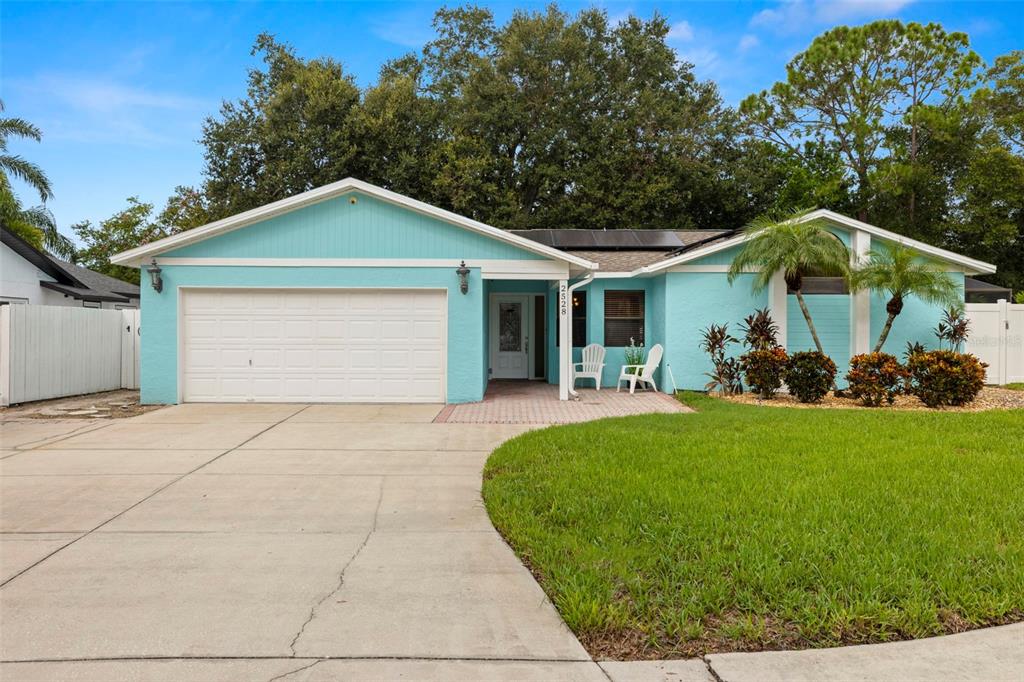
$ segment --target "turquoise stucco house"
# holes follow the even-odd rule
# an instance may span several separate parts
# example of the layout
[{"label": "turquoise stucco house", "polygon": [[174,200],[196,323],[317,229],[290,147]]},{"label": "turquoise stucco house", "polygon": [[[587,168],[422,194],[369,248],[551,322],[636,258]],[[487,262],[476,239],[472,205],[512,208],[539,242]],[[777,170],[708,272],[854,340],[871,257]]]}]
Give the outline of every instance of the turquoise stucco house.
[{"label": "turquoise stucco house", "polygon": [[[141,389],[145,403],[214,402],[468,402],[481,400],[491,379],[540,380],[559,385],[562,399],[571,397],[569,365],[584,344],[597,343],[608,348],[602,386],[614,386],[630,338],[647,346],[662,344],[666,354],[657,377],[662,390],[703,388],[711,364],[699,348],[701,330],[711,323],[737,323],[756,308],[769,307],[781,328],[781,339],[789,351],[813,348],[807,328],[780,275],[762,295],[752,295],[747,274],[730,286],[725,274],[744,237],[736,230],[675,231],[501,230],[355,179],[347,179],[119,254],[112,262],[143,267]],[[885,319],[884,300],[864,291],[849,295],[836,280],[809,280],[807,298],[825,348],[843,373],[851,355],[867,351]],[[954,277],[995,272],[992,265],[924,244],[826,210],[807,216],[825,219],[855,257],[898,241],[948,265]],[[934,346],[932,331],[942,311],[911,299],[895,325],[885,349],[899,355],[909,339]]]}]

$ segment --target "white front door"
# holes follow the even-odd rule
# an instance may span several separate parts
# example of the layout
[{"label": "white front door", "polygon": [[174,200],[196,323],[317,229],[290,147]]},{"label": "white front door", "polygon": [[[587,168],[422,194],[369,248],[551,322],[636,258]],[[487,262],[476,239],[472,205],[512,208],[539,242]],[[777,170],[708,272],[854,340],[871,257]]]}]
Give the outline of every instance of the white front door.
[{"label": "white front door", "polygon": [[490,333],[492,379],[525,379],[529,377],[528,315],[529,295],[502,294],[493,296],[491,300]]},{"label": "white front door", "polygon": [[182,399],[187,402],[445,402],[446,293],[436,290],[357,289],[254,289],[182,290]]}]

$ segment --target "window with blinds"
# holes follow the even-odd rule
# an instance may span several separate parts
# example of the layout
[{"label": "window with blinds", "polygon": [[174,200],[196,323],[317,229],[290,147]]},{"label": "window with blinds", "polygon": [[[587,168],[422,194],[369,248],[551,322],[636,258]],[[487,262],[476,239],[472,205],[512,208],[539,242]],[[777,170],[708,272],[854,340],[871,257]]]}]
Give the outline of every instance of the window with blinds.
[{"label": "window with blinds", "polygon": [[605,334],[604,343],[605,347],[624,347],[630,345],[631,339],[637,345],[644,345],[644,321],[645,291],[629,290],[627,291],[606,291],[604,298],[604,328]]}]

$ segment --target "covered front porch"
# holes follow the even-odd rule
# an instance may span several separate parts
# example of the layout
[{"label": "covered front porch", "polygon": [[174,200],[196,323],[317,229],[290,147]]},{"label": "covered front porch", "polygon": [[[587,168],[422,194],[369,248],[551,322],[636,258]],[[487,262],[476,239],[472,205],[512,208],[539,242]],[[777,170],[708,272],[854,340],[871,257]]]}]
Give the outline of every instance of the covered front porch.
[{"label": "covered front porch", "polygon": [[591,276],[580,273],[575,279],[517,278],[485,280],[484,345],[486,368],[485,403],[496,382],[521,381],[544,385],[547,393],[553,391],[556,400],[567,400],[578,397],[571,383],[571,367],[573,352],[570,333],[573,323],[573,311],[567,301],[571,300],[572,290],[585,285],[592,280]]},{"label": "covered front porch", "polygon": [[540,381],[499,379],[490,381],[483,401],[447,405],[433,421],[444,423],[554,424],[583,422],[597,419],[653,413],[681,413],[691,411],[672,396],[658,391],[638,392],[632,396],[625,389],[621,392],[610,389],[577,388],[578,400],[559,400],[559,386]]}]

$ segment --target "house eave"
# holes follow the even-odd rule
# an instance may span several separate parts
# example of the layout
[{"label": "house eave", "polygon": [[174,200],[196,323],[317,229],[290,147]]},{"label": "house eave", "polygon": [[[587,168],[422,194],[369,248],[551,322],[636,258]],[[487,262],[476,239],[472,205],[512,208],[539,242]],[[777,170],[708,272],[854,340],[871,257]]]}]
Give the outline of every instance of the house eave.
[{"label": "house eave", "polygon": [[132,302],[129,297],[123,296],[116,294],[105,294],[93,292],[88,292],[76,291],[77,287],[71,287],[63,285],[59,283],[40,280],[40,286],[63,294],[78,300],[93,302],[104,302],[127,303]]}]

